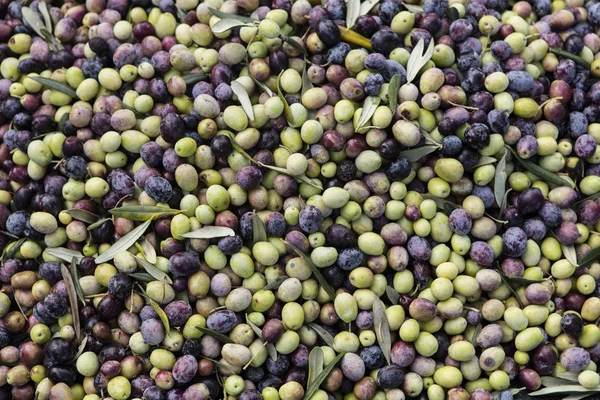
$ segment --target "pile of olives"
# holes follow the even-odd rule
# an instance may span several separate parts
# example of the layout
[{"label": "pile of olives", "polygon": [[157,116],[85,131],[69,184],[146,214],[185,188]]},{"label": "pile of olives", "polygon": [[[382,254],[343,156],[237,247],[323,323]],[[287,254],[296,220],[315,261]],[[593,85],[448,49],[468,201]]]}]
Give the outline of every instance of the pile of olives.
[{"label": "pile of olives", "polygon": [[127,400],[406,400],[510,400],[518,390],[600,394],[600,220],[600,2],[593,0],[160,0],[0,1],[0,400]]}]

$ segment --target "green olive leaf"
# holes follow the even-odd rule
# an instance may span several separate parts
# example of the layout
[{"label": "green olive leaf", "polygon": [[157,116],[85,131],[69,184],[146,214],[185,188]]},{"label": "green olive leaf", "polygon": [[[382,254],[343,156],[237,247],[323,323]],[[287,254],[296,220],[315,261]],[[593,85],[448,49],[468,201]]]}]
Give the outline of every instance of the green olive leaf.
[{"label": "green olive leaf", "polygon": [[245,87],[236,81],[231,81],[231,88],[233,92],[237,97],[244,111],[247,115],[250,120],[254,122],[254,115],[251,101]]},{"label": "green olive leaf", "polygon": [[307,63],[305,60],[304,64],[302,76],[302,85],[301,94],[303,95],[309,90],[313,88],[314,86],[310,80],[309,79],[307,69]]},{"label": "green olive leaf", "polygon": [[223,343],[233,343],[232,339],[229,337],[221,333],[215,331],[208,328],[197,326],[195,328],[203,333],[213,337]]},{"label": "green olive leaf", "polygon": [[218,226],[205,226],[201,228],[181,235],[182,237],[192,239],[208,239],[225,237],[230,236],[235,236],[235,232],[231,228]]},{"label": "green olive leaf", "polygon": [[578,382],[578,379],[579,373],[566,371],[567,372],[558,373],[557,376],[562,379],[573,382]]},{"label": "green olive leaf", "polygon": [[375,5],[379,3],[380,0],[366,0],[361,3],[360,8],[360,13],[359,11],[360,16],[367,15]]},{"label": "green olive leaf", "polygon": [[74,99],[79,100],[79,99],[74,89],[72,89],[69,85],[50,79],[39,76],[33,75],[28,76],[28,77],[39,83],[44,85],[52,89],[62,93]]},{"label": "green olive leaf", "polygon": [[280,276],[278,277],[266,285],[262,290],[276,290],[283,282],[289,278],[288,276]]},{"label": "green olive leaf", "polygon": [[286,99],[281,90],[280,83],[281,77],[284,71],[281,71],[281,72],[278,77],[277,82],[277,88],[278,96],[281,100],[284,106],[284,115],[286,119],[291,126],[293,126],[297,125],[296,120],[295,122],[294,116]]},{"label": "green olive leaf", "polygon": [[130,277],[138,281],[140,281],[148,283],[152,282],[156,280],[157,279],[147,273],[132,273],[128,274]]},{"label": "green olive leaf", "polygon": [[400,297],[398,292],[392,287],[388,285],[386,288],[386,294],[388,298],[393,305],[397,305]]},{"label": "green olive leaf", "polygon": [[21,247],[25,242],[27,240],[26,238],[22,238],[17,241],[12,243],[12,246],[9,247],[10,244],[5,247],[2,259],[10,259],[15,257]]},{"label": "green olive leaf", "polygon": [[288,247],[296,252],[308,265],[321,286],[330,298],[331,300],[335,299],[335,292],[334,290],[323,276],[319,270],[312,261],[310,257],[305,254],[299,249],[295,246],[288,242],[284,240],[281,241]]},{"label": "green olive leaf", "polygon": [[38,3],[38,9],[39,11],[42,15],[44,19],[46,30],[50,32],[52,31],[52,21],[46,4],[43,0]]},{"label": "green olive leaf", "polygon": [[189,73],[182,76],[183,81],[186,83],[186,86],[194,85],[196,83],[203,80],[207,79],[208,77],[206,74],[202,73],[194,72],[196,73]]},{"label": "green olive leaf", "polygon": [[253,243],[254,244],[265,241],[267,240],[267,236],[265,228],[263,223],[256,211],[252,216]]},{"label": "green olive leaf", "polygon": [[107,250],[96,258],[96,263],[99,264],[105,263],[113,259],[118,253],[122,251],[126,251],[135,244],[138,239],[142,236],[150,225],[152,220],[147,220],[122,237],[116,242]]},{"label": "green olive leaf", "polygon": [[563,386],[549,387],[529,393],[530,396],[543,396],[556,394],[576,392],[577,393],[596,393],[600,392],[600,386],[593,388],[586,388],[580,385],[561,385]]},{"label": "green olive leaf", "polygon": [[111,209],[109,213],[116,217],[121,217],[137,221],[142,221],[155,220],[164,217],[176,215],[182,212],[180,210],[172,209],[167,207],[155,206],[139,206],[135,205],[133,206],[123,206]]},{"label": "green olive leaf", "polygon": [[153,245],[148,241],[146,237],[143,237],[141,241],[137,243],[136,244],[136,245],[146,260],[151,263],[154,264],[156,263],[157,257],[156,251]]},{"label": "green olive leaf", "polygon": [[573,61],[587,70],[590,70],[591,66],[587,61],[580,57],[564,50],[554,48],[550,48],[549,51],[554,54],[561,57],[569,59]]},{"label": "green olive leaf", "polygon": [[168,334],[170,331],[170,327],[169,320],[165,312],[160,306],[157,302],[149,298],[148,299],[151,305],[154,310],[158,315],[165,328],[165,332]]},{"label": "green olive leaf", "polygon": [[529,161],[520,158],[516,151],[509,146],[506,146],[512,153],[514,157],[513,158],[525,169],[537,176],[550,183],[560,186],[566,186],[574,188],[574,185],[570,182],[565,180],[558,175],[543,168]]},{"label": "green olive leaf", "polygon": [[21,9],[23,20],[41,37],[45,37],[41,32],[42,29],[47,29],[45,24],[37,13],[28,7],[22,7]]},{"label": "green olive leaf", "polygon": [[93,223],[97,222],[99,217],[97,215],[85,210],[79,209],[70,209],[65,211],[66,213],[74,219],[85,222],[89,224],[93,224]]},{"label": "green olive leaf", "polygon": [[309,400],[319,388],[320,386],[331,372],[336,365],[346,353],[342,352],[336,356],[332,362],[323,367],[323,371],[319,375],[315,377],[311,384],[309,384],[305,393],[303,400]]},{"label": "green olive leaf", "polygon": [[391,338],[389,326],[383,302],[379,298],[375,298],[373,304],[373,325],[378,342],[389,366],[391,363]]},{"label": "green olive leaf", "polygon": [[506,182],[507,178],[506,171],[506,160],[507,152],[505,152],[498,162],[495,172],[494,183],[494,195],[496,202],[499,206],[502,204],[503,199],[506,192]]},{"label": "green olive leaf", "polygon": [[324,190],[322,186],[315,183],[314,180],[309,178],[305,175],[296,176],[290,173],[287,169],[274,166],[266,164],[260,162],[256,162],[256,164],[262,167],[290,176],[315,188],[320,190]]},{"label": "green olive leaf", "polygon": [[226,13],[222,12],[210,7],[207,8],[210,12],[210,13],[222,19],[230,18],[239,20],[239,21],[247,23],[251,23],[258,22],[257,20],[249,17],[234,14]]},{"label": "green olive leaf", "polygon": [[475,329],[472,336],[470,340],[470,343],[475,346],[477,345],[477,338],[482,329],[482,324],[478,324],[475,328]]},{"label": "green olive leaf", "polygon": [[561,248],[564,256],[573,266],[577,267],[578,265],[577,258],[577,254],[575,249],[573,245],[567,245],[561,244]]},{"label": "green olive leaf", "polygon": [[322,349],[316,345],[309,354],[308,365],[308,385],[311,385],[315,380],[317,376],[322,373],[324,365],[324,355]]},{"label": "green olive leaf", "polygon": [[187,15],[185,11],[178,7],[177,8],[177,12],[180,23],[182,23],[183,24]]},{"label": "green olive leaf", "polygon": [[303,45],[297,41],[294,37],[288,36],[280,35],[280,38],[286,43],[295,48],[299,51],[306,56],[307,52]]},{"label": "green olive leaf", "polygon": [[84,351],[87,344],[88,338],[87,334],[81,341],[78,347],[78,350],[74,357],[71,359],[71,363],[73,363],[74,364]]},{"label": "green olive leaf", "polygon": [[573,394],[572,394],[564,398],[563,400],[580,400],[593,395],[594,394],[598,392],[589,392],[591,393]]},{"label": "green olive leaf", "polygon": [[347,11],[346,12],[346,28],[351,29],[355,24],[357,20],[360,16],[361,0],[346,0]]},{"label": "green olive leaf", "polygon": [[407,64],[407,83],[410,83],[414,80],[421,69],[432,57],[435,45],[434,44],[434,40],[430,40],[429,45],[425,53],[423,53],[424,47],[424,40],[420,39],[416,46],[413,49],[409,57]]},{"label": "green olive leaf", "polygon": [[405,158],[412,163],[418,161],[422,158],[434,152],[440,148],[439,145],[429,144],[425,144],[425,145],[400,152],[399,158]]},{"label": "green olive leaf", "polygon": [[[272,343],[266,342],[265,347],[266,345],[267,352],[270,358],[274,361],[276,361],[278,357],[278,354],[274,344]],[[263,337],[262,336],[262,330],[252,322],[249,319],[247,314],[245,315],[247,324],[248,324],[255,333],[257,337],[264,341]]]},{"label": "green olive leaf", "polygon": [[498,162],[498,161],[496,158],[487,156],[481,156],[475,165],[468,170],[472,170],[478,167],[491,164]]},{"label": "green olive leaf", "polygon": [[173,283],[170,277],[164,272],[154,265],[143,259],[137,256],[133,256],[137,263],[140,268],[142,268],[156,280],[159,281],[165,281],[170,284]]},{"label": "green olive leaf", "polygon": [[310,322],[306,324],[317,333],[317,334],[328,346],[333,348],[333,343],[334,339],[331,334],[319,325],[313,322]]},{"label": "green olive leaf", "polygon": [[103,224],[104,223],[111,220],[111,218],[103,218],[91,224],[87,227],[87,230],[90,231],[97,228]]},{"label": "green olive leaf", "polygon": [[395,74],[391,79],[389,83],[388,90],[389,106],[393,114],[395,114],[398,105],[397,98],[398,100],[399,89],[401,84],[402,78],[401,74]]},{"label": "green olive leaf", "polygon": [[254,81],[257,86],[264,92],[267,93],[269,97],[273,97],[274,95],[274,94],[269,87],[268,87],[262,82],[261,82],[254,77],[255,76],[250,75]]},{"label": "green olive leaf", "polygon": [[81,326],[79,316],[78,301],[77,294],[71,274],[65,265],[61,263],[61,272],[66,288],[69,300],[73,321],[73,325],[78,340],[81,340]]},{"label": "green olive leaf", "polygon": [[77,296],[84,306],[86,305],[85,297],[80,283],[80,276],[79,271],[77,267],[78,262],[76,257],[73,257],[70,266],[70,271],[74,286]]},{"label": "green olive leaf", "polygon": [[435,196],[428,194],[423,194],[422,196],[424,200],[425,199],[433,200],[440,209],[448,209],[451,211],[450,212],[456,209],[461,208],[460,206],[448,200]]},{"label": "green olive leaf", "polygon": [[58,247],[54,248],[46,248],[45,253],[51,256],[62,260],[66,262],[72,262],[73,258],[77,259],[77,263],[81,261],[85,257],[78,251],[62,247]]},{"label": "green olive leaf", "polygon": [[422,6],[409,4],[402,2],[401,5],[403,6],[409,11],[413,13],[422,13],[424,12]]},{"label": "green olive leaf", "polygon": [[368,96],[365,100],[360,117],[357,123],[355,130],[360,133],[361,130],[363,130],[367,123],[370,122],[371,118],[375,112],[381,100],[378,96]]},{"label": "green olive leaf", "polygon": [[589,265],[600,260],[600,247],[597,247],[591,250],[582,257],[579,263],[579,267],[584,267]]}]

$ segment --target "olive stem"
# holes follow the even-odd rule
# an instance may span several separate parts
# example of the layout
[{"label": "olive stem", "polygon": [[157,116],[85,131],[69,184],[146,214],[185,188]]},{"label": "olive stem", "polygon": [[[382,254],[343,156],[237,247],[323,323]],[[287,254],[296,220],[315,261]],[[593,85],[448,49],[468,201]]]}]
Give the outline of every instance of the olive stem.
[{"label": "olive stem", "polygon": [[254,360],[264,349],[269,343],[268,341],[265,341],[262,346],[260,350],[255,354],[243,368],[243,370],[246,370]]}]

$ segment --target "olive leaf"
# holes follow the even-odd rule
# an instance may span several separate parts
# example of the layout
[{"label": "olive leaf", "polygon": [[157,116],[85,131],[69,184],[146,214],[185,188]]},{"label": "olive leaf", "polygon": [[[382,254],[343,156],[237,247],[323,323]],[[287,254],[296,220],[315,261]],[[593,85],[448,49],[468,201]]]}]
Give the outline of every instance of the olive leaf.
[{"label": "olive leaf", "polygon": [[225,237],[230,236],[235,236],[235,232],[231,228],[218,226],[206,226],[199,229],[180,235],[185,238],[196,239],[208,239]]},{"label": "olive leaf", "polygon": [[61,82],[55,81],[55,80],[34,75],[27,76],[39,83],[64,94],[74,99],[79,100],[75,90],[68,85]]},{"label": "olive leaf", "polygon": [[194,84],[200,81],[207,79],[207,75],[203,73],[199,73],[197,72],[195,73],[189,73],[182,76],[183,81],[186,83],[186,87]]},{"label": "olive leaf", "polygon": [[179,18],[180,22],[181,23],[183,24],[187,15],[185,11],[178,7],[177,8],[177,14]]},{"label": "olive leaf", "polygon": [[399,153],[399,158],[405,158],[409,160],[407,161],[413,162],[417,162],[422,158],[434,152],[440,148],[440,145],[430,144],[425,144],[423,146],[403,151]]},{"label": "olive leaf", "polygon": [[255,83],[261,90],[269,95],[269,97],[273,97],[274,94],[273,93],[270,88],[266,86],[266,85],[255,78],[254,76],[250,75],[254,81]]},{"label": "olive leaf", "polygon": [[66,213],[74,219],[85,222],[89,224],[91,224],[97,222],[99,217],[97,215],[85,210],[79,209],[70,209],[65,211]]},{"label": "olive leaf", "polygon": [[503,283],[507,286],[509,290],[513,295],[521,307],[523,309],[523,305],[519,297],[513,287],[512,287],[508,277],[506,276],[499,266],[498,267],[497,269],[496,269],[500,276]]},{"label": "olive leaf", "polygon": [[585,254],[581,259],[579,263],[579,267],[584,267],[589,265],[600,260],[600,247],[596,247]]},{"label": "olive leaf", "polygon": [[317,279],[319,283],[326,293],[327,293],[332,301],[335,297],[335,292],[323,276],[319,270],[312,261],[310,257],[303,253],[302,251],[292,244],[282,239],[280,240],[297,253],[308,265]]},{"label": "olive leaf", "polygon": [[140,206],[134,205],[132,206],[123,206],[111,209],[109,212],[112,216],[126,218],[131,220],[142,221],[155,220],[163,217],[176,215],[182,212],[180,210],[172,209],[167,207],[155,206]]},{"label": "olive leaf", "polygon": [[366,0],[366,1],[361,2],[359,15],[362,16],[368,14],[375,5],[379,3],[380,0]]},{"label": "olive leaf", "polygon": [[278,77],[277,82],[277,88],[278,96],[282,102],[284,106],[284,115],[289,124],[293,126],[297,125],[296,120],[295,122],[294,116],[286,99],[281,90],[280,83],[281,77],[284,71],[281,71],[281,72]]},{"label": "olive leaf", "polygon": [[[266,343],[267,352],[270,358],[274,361],[276,361],[278,357],[278,354],[274,344],[268,342],[264,342]],[[247,324],[248,324],[255,333],[257,337],[264,341],[263,337],[262,336],[262,330],[251,321],[250,320],[247,314],[245,316]]]},{"label": "olive leaf", "polygon": [[422,196],[424,200],[425,199],[433,200],[439,208],[444,209],[449,209],[451,212],[455,209],[461,208],[460,206],[448,200],[435,196],[428,194],[423,194]]},{"label": "olive leaf", "polygon": [[568,385],[570,384],[570,381],[565,379],[551,376],[543,376],[542,378],[541,376],[542,385],[546,387],[550,387]]},{"label": "olive leaf", "polygon": [[569,59],[573,61],[587,70],[590,70],[591,66],[587,61],[580,57],[564,50],[554,48],[550,48],[549,51],[555,55]]},{"label": "olive leaf", "polygon": [[407,83],[411,83],[417,75],[421,69],[432,57],[435,45],[433,40],[431,40],[427,49],[425,53],[423,53],[424,47],[424,40],[420,39],[416,46],[413,49],[409,57],[407,64]]},{"label": "olive leaf", "polygon": [[600,392],[600,386],[593,388],[586,388],[580,385],[563,385],[561,386],[549,387],[529,393],[530,396],[543,396],[557,394],[574,392],[579,393],[596,393]]},{"label": "olive leaf", "polygon": [[332,362],[323,367],[323,371],[318,375],[314,379],[308,386],[304,396],[302,400],[306,400],[310,399],[319,388],[320,386],[331,372],[336,365],[346,353],[342,352],[336,356]]},{"label": "olive leaf", "polygon": [[507,177],[506,172],[506,160],[507,152],[505,152],[496,165],[494,181],[494,196],[497,203],[499,205],[501,204],[503,199],[506,192],[506,181]]},{"label": "olive leaf", "polygon": [[567,245],[561,244],[561,247],[563,254],[568,261],[574,266],[578,266],[577,258],[577,254],[575,249],[573,245]]},{"label": "olive leaf", "polygon": [[42,15],[44,19],[46,29],[48,32],[52,32],[52,22],[51,17],[48,10],[47,5],[44,1],[40,1],[38,4],[38,9],[39,11]]},{"label": "olive leaf", "polygon": [[424,13],[423,8],[422,6],[409,4],[402,2],[403,3],[399,3],[403,6],[409,11],[413,13]]},{"label": "olive leaf", "polygon": [[210,7],[207,8],[210,12],[210,13],[222,19],[230,18],[239,20],[240,21],[247,23],[251,23],[258,22],[257,20],[249,17],[234,14],[226,13],[222,12]]},{"label": "olive leaf", "polygon": [[367,38],[354,31],[338,25],[338,29],[340,30],[341,40],[347,43],[356,45],[357,46],[365,48],[367,50],[372,50],[370,39]]},{"label": "olive leaf", "polygon": [[388,365],[391,364],[391,338],[389,326],[383,302],[379,298],[375,298],[373,304],[373,325],[379,345],[388,363]]},{"label": "olive leaf", "polygon": [[15,257],[23,244],[24,244],[27,239],[26,238],[22,238],[17,241],[9,248],[8,244],[5,248],[4,258],[3,259],[7,258],[10,259]]},{"label": "olive leaf", "polygon": [[262,167],[276,171],[283,174],[291,176],[300,181],[308,184],[311,186],[316,188],[323,191],[323,187],[314,183],[313,180],[312,180],[305,175],[296,176],[289,172],[287,169],[274,166],[265,164],[260,162],[256,162],[256,164]]},{"label": "olive leaf", "polygon": [[306,92],[314,87],[312,83],[309,79],[307,69],[307,63],[305,60],[304,64],[302,76],[302,86],[301,93],[303,96]]},{"label": "olive leaf", "polygon": [[233,342],[231,338],[221,333],[215,331],[211,329],[199,326],[194,327],[203,333],[213,337],[223,343],[231,343]]},{"label": "olive leaf", "polygon": [[266,231],[264,225],[262,221],[256,212],[252,215],[253,244],[256,244],[258,242],[265,241],[267,240],[267,236]]},{"label": "olive leaf", "polygon": [[66,262],[72,262],[73,258],[77,259],[77,263],[81,261],[84,257],[79,251],[61,247],[54,248],[46,248],[45,253],[51,256],[62,260]]},{"label": "olive leaf", "polygon": [[251,101],[245,87],[236,81],[231,81],[231,89],[236,95],[244,111],[247,115],[250,120],[254,122],[254,115]]},{"label": "olive leaf", "polygon": [[386,294],[388,298],[393,305],[397,305],[400,297],[398,292],[392,287],[388,285],[386,288]]},{"label": "olive leaf", "polygon": [[262,290],[270,290],[277,289],[284,281],[288,279],[288,276],[283,275],[285,276],[280,276],[275,279],[269,283],[265,286],[264,286]]},{"label": "olive leaf", "polygon": [[143,259],[137,256],[133,256],[139,267],[143,268],[144,270],[158,281],[164,281],[170,284],[173,283],[170,277],[164,272],[154,265]]},{"label": "olive leaf", "polygon": [[96,258],[96,263],[101,264],[107,262],[111,260],[121,251],[125,251],[135,244],[138,239],[142,236],[150,225],[152,220],[147,220],[121,238],[116,242],[107,250]]},{"label": "olive leaf", "polygon": [[572,394],[564,398],[563,400],[580,400],[593,395],[594,394],[600,392],[600,390],[596,391],[598,392],[583,393],[577,394]]},{"label": "olive leaf", "polygon": [[561,186],[568,186],[574,189],[574,185],[570,182],[563,179],[558,175],[547,170],[529,161],[520,158],[516,151],[509,146],[506,146],[512,153],[516,161],[524,168],[530,172],[548,182]]},{"label": "olive leaf", "polygon": [[395,74],[391,79],[389,83],[388,92],[389,106],[393,114],[395,114],[398,105],[397,101],[402,78],[401,74]]},{"label": "olive leaf", "polygon": [[329,346],[333,348],[333,343],[334,339],[331,334],[319,325],[315,323],[311,322],[310,322],[306,324],[316,332],[319,337]]},{"label": "olive leaf", "polygon": [[103,224],[104,223],[111,220],[111,218],[103,218],[91,224],[87,227],[87,230],[90,231],[97,228]]},{"label": "olive leaf", "polygon": [[322,349],[316,345],[309,354],[308,363],[308,385],[312,384],[315,380],[318,375],[323,371],[324,363],[324,355]]},{"label": "olive leaf", "polygon": [[82,339],[81,338],[81,326],[79,316],[77,293],[74,284],[72,277],[69,271],[65,265],[61,263],[61,272],[66,288],[69,300],[73,321],[73,325],[78,340]]},{"label": "olive leaf", "polygon": [[140,242],[136,243],[136,247],[140,250],[146,260],[151,263],[156,263],[157,257],[156,251],[153,245],[144,237]]},{"label": "olive leaf", "polygon": [[280,38],[286,43],[290,45],[295,48],[303,54],[307,56],[307,52],[304,46],[295,39],[292,37],[288,36],[280,35]]},{"label": "olive leaf", "polygon": [[149,298],[148,299],[150,303],[150,304],[159,317],[162,323],[165,328],[165,332],[168,334],[170,331],[170,327],[169,320],[165,312],[160,306],[157,302]]},{"label": "olive leaf", "polygon": [[47,28],[45,24],[40,17],[35,11],[28,7],[22,7],[21,10],[23,19],[40,37],[44,37],[42,30]]},{"label": "olive leaf", "polygon": [[578,382],[578,379],[579,373],[566,371],[567,372],[558,373],[557,376],[562,379],[573,382]]},{"label": "olive leaf", "polygon": [[136,280],[148,283],[155,281],[156,279],[149,274],[147,273],[131,273],[127,275]]},{"label": "olive leaf", "polygon": [[70,266],[70,272],[73,282],[77,296],[84,306],[86,305],[85,297],[80,283],[80,278],[79,271],[77,267],[78,262],[76,257],[73,257]]},{"label": "olive leaf", "polygon": [[360,16],[361,0],[346,0],[347,11],[346,12],[346,28],[349,29],[353,27]]},{"label": "olive leaf", "polygon": [[88,338],[87,334],[81,341],[78,347],[78,349],[75,355],[71,360],[71,363],[75,363],[77,360],[85,350],[87,344]]},{"label": "olive leaf", "polygon": [[371,118],[375,112],[381,100],[378,96],[368,96],[365,100],[360,117],[357,123],[355,130],[358,132],[365,127],[367,123],[371,120]]},{"label": "olive leaf", "polygon": [[495,163],[498,161],[496,158],[487,156],[481,156],[479,159],[469,170],[472,170],[478,167]]},{"label": "olive leaf", "polygon": [[477,338],[482,329],[482,324],[478,324],[475,328],[471,337],[470,342],[472,345],[476,346],[477,342]]}]

